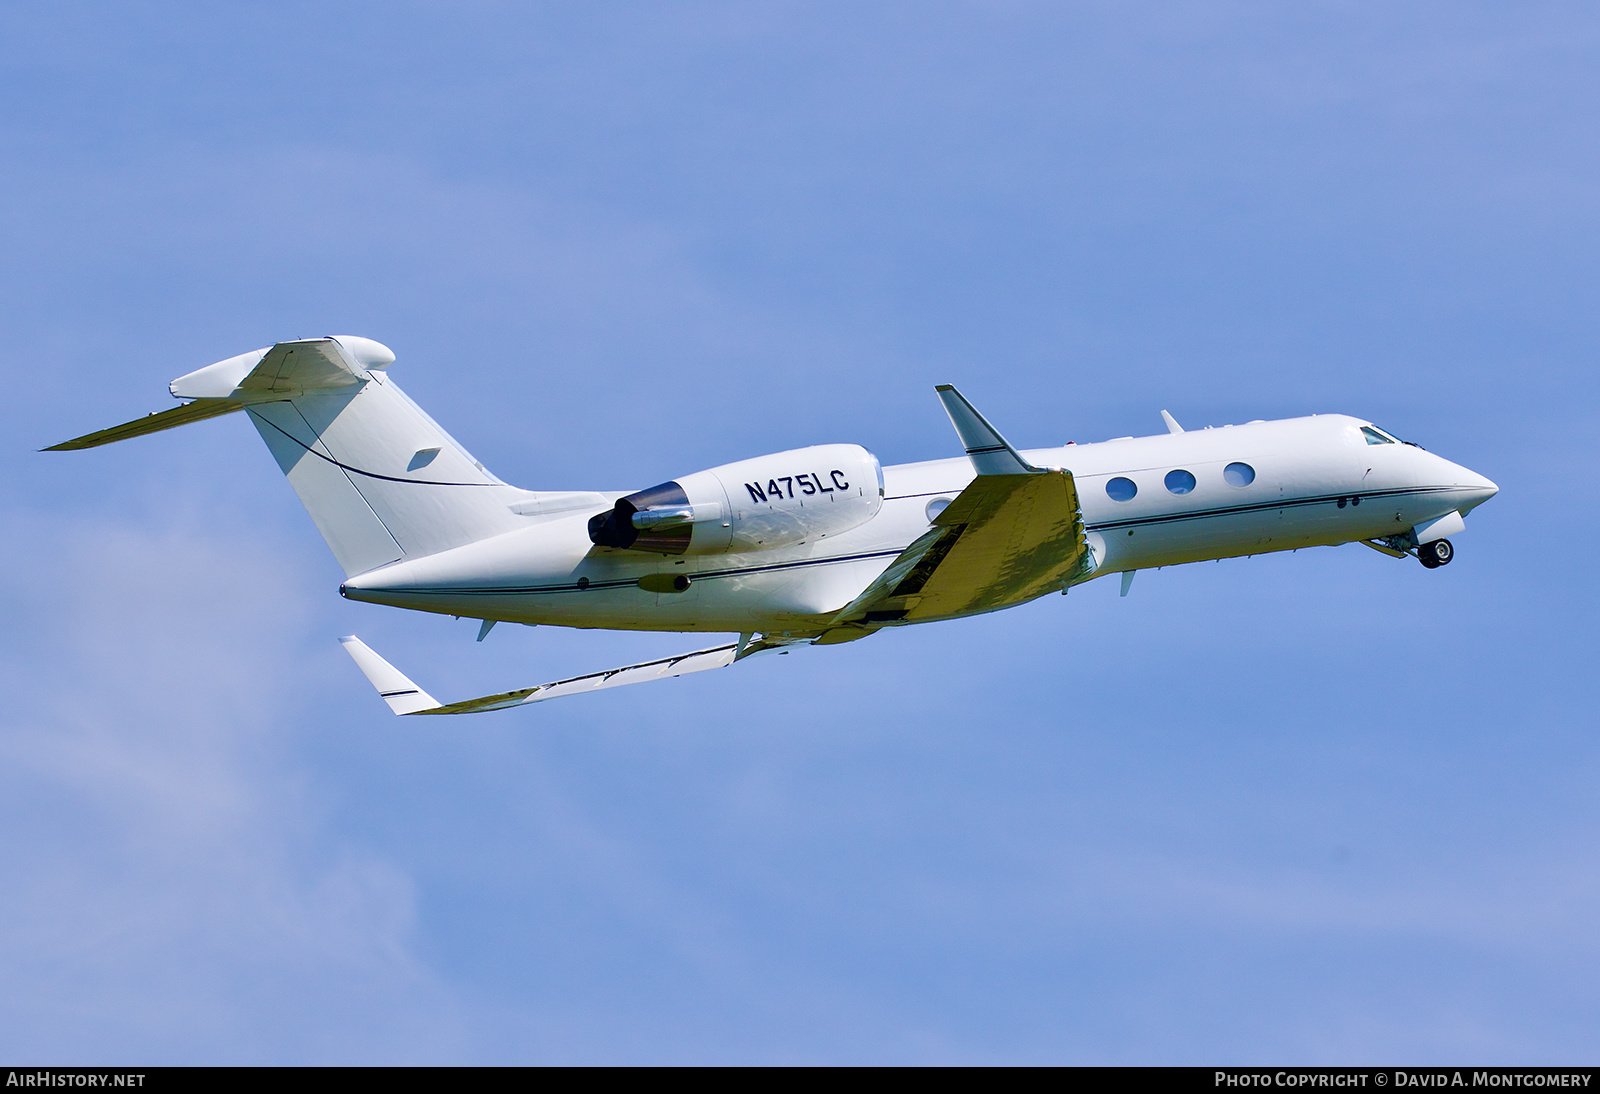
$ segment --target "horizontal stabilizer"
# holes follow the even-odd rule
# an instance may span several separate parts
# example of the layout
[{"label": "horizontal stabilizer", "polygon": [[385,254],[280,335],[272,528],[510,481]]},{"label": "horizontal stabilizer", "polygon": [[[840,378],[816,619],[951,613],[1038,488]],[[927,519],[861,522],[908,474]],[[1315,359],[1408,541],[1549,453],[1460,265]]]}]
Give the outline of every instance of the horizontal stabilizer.
[{"label": "horizontal stabilizer", "polygon": [[145,417],[82,436],[47,448],[41,451],[60,451],[86,449],[142,435],[161,431],[243,409],[243,404],[225,399],[197,399],[192,402],[159,413],[153,412]]},{"label": "horizontal stabilizer", "polygon": [[224,360],[176,379],[168,387],[175,398],[192,400],[178,407],[51,446],[42,451],[59,451],[85,449],[167,429],[236,411],[248,404],[279,400],[296,395],[332,392],[356,387],[365,382],[368,368],[383,369],[394,360],[394,353],[380,343],[351,335],[284,342]]},{"label": "horizontal stabilizer", "polygon": [[566,679],[533,687],[441,705],[353,635],[340,639],[346,649],[396,714],[458,714],[482,712],[529,704],[569,695],[673,677],[728,666],[736,660],[740,647],[733,643],[713,648]]}]

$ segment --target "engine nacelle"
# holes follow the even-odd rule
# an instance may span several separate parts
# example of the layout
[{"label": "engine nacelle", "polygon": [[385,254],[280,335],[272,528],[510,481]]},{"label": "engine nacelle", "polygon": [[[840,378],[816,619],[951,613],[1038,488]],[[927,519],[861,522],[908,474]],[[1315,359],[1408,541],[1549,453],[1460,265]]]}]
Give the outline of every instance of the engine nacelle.
[{"label": "engine nacelle", "polygon": [[671,555],[721,553],[786,547],[840,533],[863,524],[877,514],[883,502],[883,475],[878,459],[859,445],[838,444],[809,447],[742,461],[695,473],[621,498],[613,508],[590,519],[589,536],[596,545]]}]

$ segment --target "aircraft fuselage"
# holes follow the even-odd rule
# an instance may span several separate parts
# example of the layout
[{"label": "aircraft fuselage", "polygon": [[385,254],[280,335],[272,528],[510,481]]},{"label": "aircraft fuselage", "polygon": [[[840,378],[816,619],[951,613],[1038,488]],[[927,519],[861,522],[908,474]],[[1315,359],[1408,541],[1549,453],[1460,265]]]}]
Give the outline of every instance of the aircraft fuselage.
[{"label": "aircraft fuselage", "polygon": [[[1078,493],[1091,564],[1072,584],[1113,573],[1308,547],[1402,537],[1443,518],[1456,519],[1496,493],[1495,485],[1482,476],[1344,414],[1317,416],[1024,451],[1031,464],[1070,470]],[[587,528],[598,507],[529,516],[525,527],[422,558],[394,563],[348,578],[340,590],[349,599],[487,620],[605,629],[786,633],[815,631],[930,527],[931,515],[974,480],[972,461],[958,458],[883,467],[883,505],[867,522],[835,536],[782,548],[680,557],[595,545]]]}]

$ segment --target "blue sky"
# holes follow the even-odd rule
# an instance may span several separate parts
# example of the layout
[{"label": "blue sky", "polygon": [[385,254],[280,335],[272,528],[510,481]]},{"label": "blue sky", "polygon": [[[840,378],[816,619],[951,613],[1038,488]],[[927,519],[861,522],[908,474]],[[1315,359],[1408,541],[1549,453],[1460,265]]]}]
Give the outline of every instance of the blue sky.
[{"label": "blue sky", "polygon": [[[1583,4],[1211,4],[13,5],[0,12],[0,332],[5,338],[0,795],[0,1056],[44,1062],[1592,1062],[1600,1042],[1600,760],[1593,683],[1597,302],[1600,243],[1600,14]],[[1326,411],[1359,414],[1494,478],[1503,492],[1471,518],[1454,565],[1431,573],[1354,546],[1143,573],[1126,601],[1108,581],[1008,612],[670,682],[449,723],[390,717],[334,641],[352,630],[447,699],[689,649],[686,638],[502,627],[477,646],[474,625],[341,601],[336,566],[252,430],[233,417],[90,452],[40,455],[34,449],[168,405],[170,378],[276,339],[360,333],[395,348],[394,377],[491,469],[524,487],[629,489],[767,450],[853,440],[898,463],[957,451],[931,386],[954,381],[1020,446],[1158,432],[1163,406],[1190,427]]]}]

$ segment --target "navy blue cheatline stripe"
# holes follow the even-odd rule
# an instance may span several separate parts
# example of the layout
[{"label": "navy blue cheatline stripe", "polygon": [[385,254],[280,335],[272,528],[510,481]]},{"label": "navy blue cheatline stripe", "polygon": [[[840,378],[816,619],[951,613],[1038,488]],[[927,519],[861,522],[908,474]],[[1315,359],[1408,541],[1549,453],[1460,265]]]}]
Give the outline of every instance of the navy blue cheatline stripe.
[{"label": "navy blue cheatline stripe", "polygon": [[[594,581],[581,590],[574,581],[555,585],[490,587],[433,587],[411,590],[399,588],[380,591],[413,595],[490,595],[556,593],[577,594],[602,589],[637,587],[637,579],[627,579],[601,582]],[[768,572],[881,558],[894,558],[901,554],[903,548],[843,556],[834,556],[758,566],[688,574],[693,582]]]},{"label": "navy blue cheatline stripe", "polygon": [[1341,498],[1358,498],[1365,501],[1416,494],[1448,493],[1458,489],[1453,487],[1416,487],[1350,492],[1301,498],[1281,498],[1274,501],[1167,514],[1114,521],[1101,522],[1086,526],[1086,530],[1094,530],[1142,526],[1205,518],[1337,502]]},{"label": "navy blue cheatline stripe", "polygon": [[[1418,487],[1414,488],[1395,488],[1324,495],[1243,506],[1217,508],[1186,513],[1172,514],[1157,518],[1141,518],[1141,520],[1183,519],[1192,516],[1205,516],[1226,513],[1247,511],[1254,508],[1281,508],[1297,504],[1308,504],[1323,501],[1336,501],[1340,497],[1365,499],[1414,493],[1447,492],[1459,487]],[[912,500],[928,497],[953,496],[961,492],[960,487],[902,495],[890,495],[885,497],[885,501]],[[1104,523],[1094,527],[1110,526]]]},{"label": "navy blue cheatline stripe", "polygon": [[346,471],[369,478],[406,484],[477,487],[498,485],[493,483],[463,483],[428,480],[420,480],[384,475],[367,471],[354,467],[317,451],[264,417],[252,415],[252,420],[263,422],[312,455]]},{"label": "navy blue cheatline stripe", "polygon": [[[1272,502],[1161,515],[1087,525],[1085,531],[1161,524],[1178,521],[1335,502],[1340,497],[1358,497],[1367,500],[1406,495],[1451,492],[1454,487],[1418,487],[1389,489],[1356,494],[1326,495],[1307,498],[1281,499]],[[413,595],[491,595],[557,593],[573,594],[600,589],[637,587],[637,580],[593,581],[581,590],[574,582],[555,585],[490,587],[436,587],[416,590],[394,589],[383,591]],[[693,581],[698,581],[817,566],[899,556],[904,548],[842,556],[837,556],[689,574]]]},{"label": "navy blue cheatline stripe", "polygon": [[[1318,496],[1308,498],[1280,499],[1270,502],[1160,515],[1087,525],[1085,531],[1133,527],[1325,503],[1335,503],[1339,497],[1360,497],[1367,500],[1406,495],[1451,492],[1452,487],[1423,487],[1380,490],[1368,493]],[[576,593],[599,589],[637,587],[637,580],[617,580],[592,583],[580,590],[574,582],[557,585],[462,588],[445,587],[410,591],[410,595],[492,595],[554,593]],[[691,580],[698,581],[880,558],[898,557],[903,549],[822,558],[690,574]],[[405,593],[404,588],[387,591]]]}]

